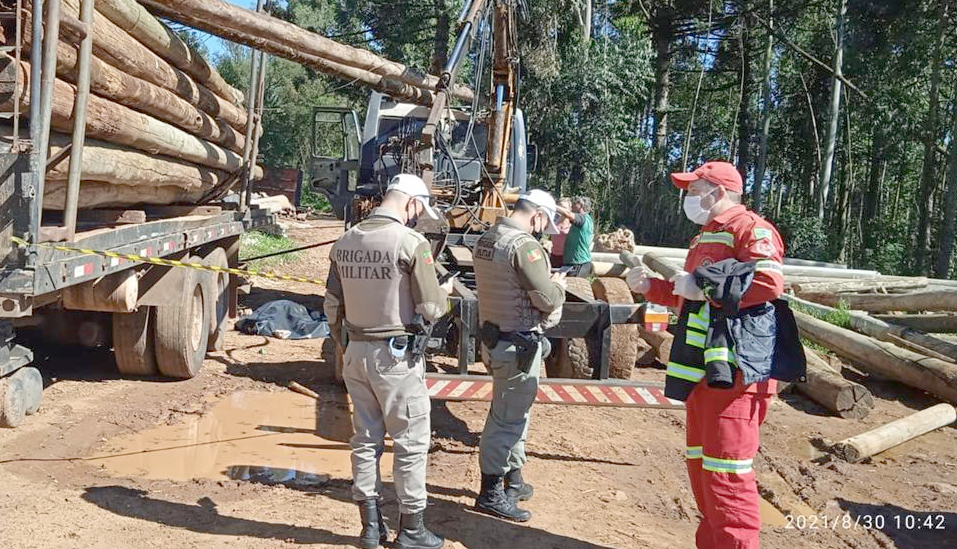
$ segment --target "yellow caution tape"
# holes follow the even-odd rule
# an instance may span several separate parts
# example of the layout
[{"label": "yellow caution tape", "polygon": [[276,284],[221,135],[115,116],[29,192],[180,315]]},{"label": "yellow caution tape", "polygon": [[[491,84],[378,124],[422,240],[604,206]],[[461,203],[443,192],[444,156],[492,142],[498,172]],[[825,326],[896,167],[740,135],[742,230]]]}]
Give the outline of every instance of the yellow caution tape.
[{"label": "yellow caution tape", "polygon": [[[191,262],[187,262],[133,254],[127,254],[82,248],[77,248],[47,243],[39,243],[34,246],[61,251],[77,253],[83,255],[95,255],[110,258],[118,258],[138,262],[167,266],[185,268],[220,273],[225,273],[242,276],[256,277],[287,281],[293,281],[321,285],[325,285],[324,281],[302,277],[293,276],[255,270],[223,267]],[[10,239],[19,246],[27,249],[32,245],[20,238],[14,236]]]}]

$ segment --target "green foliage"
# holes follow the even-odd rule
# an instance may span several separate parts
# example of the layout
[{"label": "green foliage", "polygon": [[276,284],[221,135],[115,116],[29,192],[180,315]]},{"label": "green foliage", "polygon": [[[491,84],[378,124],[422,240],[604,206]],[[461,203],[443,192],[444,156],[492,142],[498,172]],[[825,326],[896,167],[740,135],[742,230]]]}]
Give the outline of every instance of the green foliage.
[{"label": "green foliage", "polygon": [[[240,238],[240,258],[255,257],[293,248],[297,246],[296,242],[286,237],[277,236],[257,231],[247,231]],[[289,263],[299,258],[301,254],[299,251],[291,253],[253,261],[247,264],[248,268],[255,269],[261,269],[267,267],[275,267]]]},{"label": "green foliage", "polygon": [[300,197],[300,203],[303,207],[307,207],[319,212],[331,212],[331,206],[327,198],[323,194],[315,192],[307,185],[304,185]]},{"label": "green foliage", "polygon": [[842,328],[850,329],[850,310],[846,301],[840,300],[836,307],[831,311],[825,314],[816,309],[811,308],[799,303],[791,301],[790,305],[794,310],[811,316]]}]

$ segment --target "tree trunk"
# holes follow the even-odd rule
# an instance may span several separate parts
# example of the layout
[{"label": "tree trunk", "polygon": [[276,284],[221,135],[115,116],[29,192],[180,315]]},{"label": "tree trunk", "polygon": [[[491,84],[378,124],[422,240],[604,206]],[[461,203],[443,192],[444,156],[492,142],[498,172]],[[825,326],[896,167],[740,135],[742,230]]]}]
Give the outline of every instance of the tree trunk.
[{"label": "tree trunk", "polygon": [[947,13],[949,1],[945,0],[938,0],[938,26],[933,55],[928,107],[923,126],[923,142],[924,148],[919,197],[917,204],[917,216],[916,247],[914,251],[915,273],[927,272],[930,253],[931,221],[933,219],[934,205],[933,195],[936,189],[936,173],[937,169],[936,150],[939,139],[939,103],[941,70],[943,63],[943,47],[949,29]]},{"label": "tree trunk", "polygon": [[844,46],[844,29],[847,0],[840,0],[836,17],[836,28],[837,42],[834,60],[834,74],[832,78],[832,90],[829,114],[829,122],[825,153],[817,199],[817,215],[820,220],[824,220],[825,209],[828,204],[833,166],[837,140],[837,136],[840,119],[840,104],[842,83],[839,77],[842,73]]},{"label": "tree trunk", "polygon": [[[267,15],[254,12],[220,0],[141,0],[151,10],[164,16],[212,34],[300,63],[304,58],[312,59],[311,65],[318,65],[316,59],[332,62],[324,65],[328,71],[344,66],[369,72],[387,79],[425,90],[434,90],[438,81],[437,77],[424,75],[404,65],[387,60],[369,51],[341,44],[316,33],[310,32],[296,25]],[[473,98],[472,91],[462,85],[452,89],[454,96],[470,102]]]},{"label": "tree trunk", "polygon": [[954,112],[951,133],[951,141],[949,145],[949,155],[947,171],[947,179],[945,197],[945,210],[940,235],[940,247],[938,253],[935,275],[940,278],[949,278],[951,262],[957,234],[957,143],[953,142],[957,134],[957,75],[955,75],[952,102]]},{"label": "tree trunk", "polygon": [[866,370],[930,393],[950,402],[957,402],[957,365],[941,360],[928,357],[833,325],[808,315],[795,311],[794,313],[802,336],[828,348]]},{"label": "tree trunk", "polygon": [[807,362],[806,382],[793,384],[796,390],[841,417],[848,419],[861,419],[867,416],[874,406],[874,397],[866,387],[843,378],[840,373],[833,371],[827,362],[814,351],[806,347],[804,351]]},{"label": "tree trunk", "polygon": [[436,21],[436,27],[433,51],[430,68],[431,74],[441,74],[448,60],[448,55],[450,24],[449,16],[446,4],[446,0],[434,0],[434,6]]},{"label": "tree trunk", "polygon": [[884,321],[927,333],[957,333],[957,315],[947,314],[889,314],[885,315],[877,314],[874,318]]},{"label": "tree trunk", "polygon": [[219,96],[237,105],[242,105],[244,98],[243,93],[229,85],[222,77],[198,52],[194,51],[177,35],[155,18],[143,7],[134,0],[97,0],[96,9],[114,23],[146,46],[152,51],[193,78],[195,82],[204,85]]},{"label": "tree trunk", "polygon": [[585,42],[589,42],[591,38],[592,28],[592,0],[582,0],[583,6],[583,37]]},{"label": "tree trunk", "polygon": [[[165,121],[193,134],[223,146],[235,152],[241,152],[245,142],[245,136],[234,129],[221,119],[215,119],[169,90],[129,75],[93,56],[91,60],[91,91],[97,95]],[[57,52],[57,75],[72,84],[77,82],[78,58],[76,49],[60,41]],[[32,37],[28,30],[24,37],[27,44],[31,43]]]},{"label": "tree trunk", "polygon": [[750,154],[750,148],[752,128],[751,123],[750,102],[752,90],[751,51],[751,31],[753,27],[753,16],[750,12],[751,7],[749,1],[744,1],[742,6],[743,16],[741,20],[742,27],[740,36],[741,74],[741,82],[738,113],[738,148],[737,169],[741,173],[743,180],[747,181],[749,165],[751,161]]},{"label": "tree trunk", "polygon": [[653,23],[653,32],[656,50],[655,113],[653,148],[656,159],[657,168],[655,172],[655,176],[663,174],[667,153],[669,95],[671,80],[671,44],[673,40],[673,24],[674,14],[671,8],[667,6],[659,6]]},{"label": "tree trunk", "polygon": [[[79,207],[127,206],[139,204],[168,204],[174,202],[194,202],[229,177],[223,172],[94,140],[87,140],[84,144],[81,191],[79,195]],[[44,194],[44,209],[61,211],[64,207],[69,160],[66,158],[48,171]],[[69,136],[53,133],[51,137],[51,155],[55,155],[71,143]],[[9,132],[9,126],[0,131]]]},{"label": "tree trunk", "polygon": [[[105,62],[130,75],[152,83],[169,90],[213,116],[222,118],[235,129],[241,132],[245,130],[246,114],[242,108],[218,96],[207,88],[197,84],[185,73],[173,67],[168,63],[98,12],[95,12],[92,26],[94,55]],[[76,16],[79,9],[79,0],[62,0],[65,13]]]},{"label": "tree trunk", "polygon": [[[87,108],[87,137],[138,149],[151,154],[159,154],[229,172],[237,171],[243,165],[241,156],[147,115],[101,98],[95,95],[90,95]],[[0,86],[0,97],[5,99],[0,105],[0,109],[11,110],[15,101],[20,101],[21,112],[28,112],[31,99],[28,94],[29,86],[30,67],[25,61],[18,66],[10,57],[2,57],[0,63],[8,64],[0,71],[13,86],[16,69],[21,71],[19,82],[23,85],[13,93]],[[71,132],[73,128],[73,113],[76,91],[75,87],[57,79],[54,86],[51,127],[62,132]]]},{"label": "tree trunk", "polygon": [[957,311],[957,290],[949,289],[940,290],[930,289],[925,291],[902,294],[859,294],[825,295],[815,296],[819,303],[830,306],[837,306],[840,301],[844,301],[850,309],[874,312],[905,311],[913,312],[926,311]]},{"label": "tree trunk", "polygon": [[[766,166],[771,113],[771,82],[772,62],[774,50],[773,30],[773,19],[769,16],[768,23],[769,27],[765,54],[764,77],[762,88],[762,122],[760,138],[759,151],[755,173],[753,196],[753,210],[760,213],[763,205],[763,184]],[[775,10],[773,0],[769,0],[769,15]]]},{"label": "tree trunk", "polygon": [[876,246],[875,239],[879,221],[882,189],[881,185],[882,181],[881,176],[884,152],[884,138],[881,122],[879,118],[873,123],[868,184],[868,190],[863,199],[864,232],[863,236],[864,248],[868,250],[875,250]]},{"label": "tree trunk", "polygon": [[953,423],[957,418],[957,410],[949,404],[938,404],[906,417],[897,420],[865,433],[846,439],[835,444],[832,451],[843,459],[851,463],[855,463],[917,437]]}]

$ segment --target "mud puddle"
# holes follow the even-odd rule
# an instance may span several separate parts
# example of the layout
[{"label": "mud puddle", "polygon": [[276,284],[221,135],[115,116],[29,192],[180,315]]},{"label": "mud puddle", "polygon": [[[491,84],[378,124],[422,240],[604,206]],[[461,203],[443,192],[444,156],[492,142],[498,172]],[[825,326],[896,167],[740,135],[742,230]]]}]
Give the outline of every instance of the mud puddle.
[{"label": "mud puddle", "polygon": [[[182,423],[167,425],[109,440],[107,450],[88,459],[116,476],[154,479],[187,480],[199,478],[244,480],[257,483],[294,485],[306,488],[320,485],[332,478],[351,478],[350,451],[347,438],[351,435],[348,410],[343,397],[319,401],[294,393],[239,392],[217,402],[205,414],[186,416]],[[392,460],[391,447],[382,457],[383,476],[391,476]]]},{"label": "mud puddle", "polygon": [[778,528],[787,526],[788,523],[786,518],[783,513],[762,497],[763,498],[759,498],[759,512],[761,519],[762,525]]}]

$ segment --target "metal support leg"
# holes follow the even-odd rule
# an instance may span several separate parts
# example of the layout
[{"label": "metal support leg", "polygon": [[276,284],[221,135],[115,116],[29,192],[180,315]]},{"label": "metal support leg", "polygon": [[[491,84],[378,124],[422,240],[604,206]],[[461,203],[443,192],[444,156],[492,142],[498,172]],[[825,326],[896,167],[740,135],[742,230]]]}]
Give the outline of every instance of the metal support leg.
[{"label": "metal support leg", "polygon": [[[56,79],[57,50],[59,35],[60,13],[60,0],[47,0],[46,20],[42,40],[43,53],[40,91],[39,96],[40,107],[36,117],[31,117],[31,127],[39,130],[33,135],[34,146],[36,150],[36,171],[34,212],[36,227],[36,232],[33,236],[38,239],[39,235],[39,228],[42,222],[42,213],[46,166],[48,154],[53,96]],[[39,13],[34,10],[34,22],[39,18]],[[31,96],[32,103],[37,96]]]},{"label": "metal support leg", "polygon": [[[74,125],[72,137],[66,199],[64,214],[64,223],[67,233],[67,240],[72,241],[75,234],[84,142],[87,110],[87,104],[90,92],[90,71],[92,51],[92,32],[88,32],[80,45],[76,100],[74,104]],[[83,24],[90,30],[93,17],[94,0],[82,0],[80,16]]]}]

